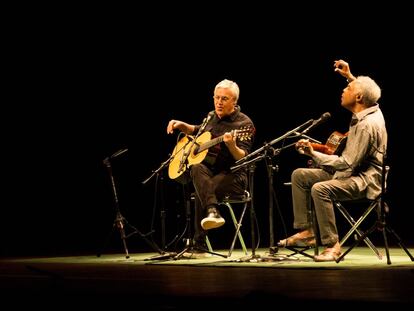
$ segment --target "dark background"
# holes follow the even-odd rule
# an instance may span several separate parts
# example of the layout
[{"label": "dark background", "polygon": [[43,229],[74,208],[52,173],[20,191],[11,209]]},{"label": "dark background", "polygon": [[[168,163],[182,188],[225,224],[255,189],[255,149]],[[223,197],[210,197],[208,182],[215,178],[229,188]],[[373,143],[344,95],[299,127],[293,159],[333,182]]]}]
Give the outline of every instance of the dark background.
[{"label": "dark background", "polygon": [[[401,15],[390,28],[389,21],[394,11],[376,17],[375,22],[353,24],[337,15],[316,21],[316,16],[306,15],[306,9],[286,21],[281,19],[287,12],[280,10],[269,12],[264,8],[239,15],[231,11],[217,11],[208,18],[201,18],[200,8],[195,14],[172,14],[165,7],[163,11],[135,11],[135,16],[109,15],[90,11],[63,17],[59,14],[23,27],[15,26],[20,35],[11,37],[10,58],[13,68],[6,85],[13,95],[5,110],[5,138],[4,143],[3,220],[0,251],[5,256],[92,253],[98,252],[111,230],[115,216],[113,189],[103,159],[124,148],[129,150],[111,161],[121,212],[128,222],[143,233],[154,231],[152,238],[158,245],[162,244],[161,215],[165,215],[166,232],[165,237],[167,244],[184,230],[184,206],[181,185],[169,179],[165,168],[143,185],[146,179],[168,158],[176,143],[177,135],[167,135],[165,130],[169,120],[173,118],[199,124],[213,107],[213,87],[224,78],[236,81],[241,89],[239,103],[243,110],[256,124],[255,150],[308,120],[318,118],[327,110],[333,116],[310,133],[312,137],[324,142],[334,130],[346,133],[351,114],[340,106],[341,91],[346,85],[345,79],[333,71],[333,60],[343,59],[349,62],[354,75],[369,75],[379,84],[383,92],[380,104],[386,119],[389,136],[388,162],[391,166],[388,201],[391,208],[390,223],[408,245],[413,245],[414,237],[411,228],[413,213],[411,201],[411,158],[408,146],[411,120],[408,110],[412,99],[411,56],[408,19]],[[289,234],[293,232],[290,189],[283,185],[296,167],[305,166],[307,159],[289,148],[271,160],[280,168],[273,179],[282,217],[275,211],[275,240],[283,238],[283,220]],[[258,162],[255,173],[255,208],[257,213],[262,247],[269,246],[268,208],[268,179],[264,162]],[[212,231],[213,246],[227,246],[232,232],[228,216],[222,211],[228,222],[225,227]],[[136,233],[127,240],[130,251],[141,251],[152,248]],[[115,229],[104,251],[123,251],[119,233]],[[337,220],[341,233],[349,226]],[[246,224],[246,239],[249,247],[249,228]],[[182,247],[182,241],[178,240],[173,246]]]}]

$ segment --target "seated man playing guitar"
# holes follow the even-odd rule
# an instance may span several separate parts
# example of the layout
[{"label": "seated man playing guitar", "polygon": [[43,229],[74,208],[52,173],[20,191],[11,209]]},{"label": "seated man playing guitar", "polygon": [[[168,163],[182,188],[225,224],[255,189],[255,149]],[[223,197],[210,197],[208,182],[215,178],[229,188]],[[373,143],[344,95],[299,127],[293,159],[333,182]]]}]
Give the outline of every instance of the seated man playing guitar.
[{"label": "seated man playing guitar", "polygon": [[213,99],[215,110],[210,112],[201,125],[193,125],[177,120],[170,120],[167,127],[167,133],[172,134],[175,128],[188,135],[195,135],[195,137],[185,138],[187,142],[180,151],[173,154],[177,155],[172,161],[169,168],[169,176],[174,179],[188,169],[196,192],[195,205],[195,223],[194,244],[204,245],[206,230],[217,228],[225,224],[225,220],[221,216],[218,209],[218,202],[228,195],[243,193],[247,186],[247,172],[243,168],[232,173],[229,168],[234,165],[236,161],[247,155],[251,150],[255,132],[253,122],[246,114],[242,113],[240,107],[237,103],[239,96],[239,87],[235,82],[225,79],[215,86]]},{"label": "seated man playing guitar", "polygon": [[[315,211],[321,242],[326,248],[321,254],[314,257],[314,261],[335,261],[341,254],[341,247],[339,243],[338,230],[336,225],[333,200],[343,201],[364,198],[375,199],[381,192],[382,165],[387,143],[387,132],[383,115],[378,103],[381,96],[381,89],[374,80],[366,76],[354,77],[350,71],[349,64],[342,60],[336,60],[334,64],[335,71],[347,78],[348,84],[343,90],[341,98],[341,106],[350,111],[352,115],[344,149],[340,155],[317,151],[309,140],[302,139],[297,142],[296,147],[300,153],[310,156],[315,164],[316,168],[301,168],[295,169],[291,176],[294,226],[299,232],[278,242],[279,247],[304,245],[311,246],[315,244],[315,238],[308,212],[312,203]],[[330,142],[340,141],[336,138]]]}]

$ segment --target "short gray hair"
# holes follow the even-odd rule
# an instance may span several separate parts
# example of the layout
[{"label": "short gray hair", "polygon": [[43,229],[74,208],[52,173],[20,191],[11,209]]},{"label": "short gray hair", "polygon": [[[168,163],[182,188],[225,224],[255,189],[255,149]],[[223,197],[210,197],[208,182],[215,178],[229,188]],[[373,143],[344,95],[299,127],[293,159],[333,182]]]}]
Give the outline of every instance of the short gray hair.
[{"label": "short gray hair", "polygon": [[214,93],[216,92],[217,88],[223,88],[230,89],[232,92],[235,98],[235,102],[237,102],[239,97],[240,92],[239,87],[236,82],[226,79],[224,79],[215,86]]},{"label": "short gray hair", "polygon": [[381,96],[381,90],[380,88],[374,80],[367,76],[358,76],[355,81],[358,86],[357,86],[362,93],[364,103],[369,106],[375,105]]}]

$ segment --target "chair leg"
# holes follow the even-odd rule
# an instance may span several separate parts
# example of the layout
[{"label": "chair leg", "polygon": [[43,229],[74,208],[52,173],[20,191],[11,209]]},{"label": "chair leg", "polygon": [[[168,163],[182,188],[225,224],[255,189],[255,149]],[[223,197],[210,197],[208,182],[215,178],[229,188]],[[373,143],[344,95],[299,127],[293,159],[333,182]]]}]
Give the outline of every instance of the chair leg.
[{"label": "chair leg", "polygon": [[355,247],[363,240],[365,241],[365,240],[375,229],[376,231],[378,227],[378,223],[376,222],[373,226],[362,234],[352,245],[335,260],[336,262],[337,263],[338,263]]},{"label": "chair leg", "polygon": [[[410,253],[407,248],[403,245],[401,240],[397,234],[390,228],[386,221],[386,217],[382,208],[377,210],[378,216],[377,220],[369,229],[362,233],[354,243],[343,253],[335,261],[338,263],[356,246],[362,241],[369,240],[368,236],[375,231],[379,231],[382,232],[386,254],[387,260],[387,264],[390,265],[391,261],[389,251],[387,232],[393,235],[400,247],[402,247],[406,254],[410,257],[411,261],[414,261],[414,257]],[[373,207],[378,207],[378,204],[381,204],[381,201],[375,200],[370,206],[371,211]],[[351,230],[357,231],[355,228],[357,223],[361,223],[361,219],[366,217],[365,213],[355,224]]]},{"label": "chair leg", "polygon": [[313,204],[312,203],[309,213],[310,213],[311,225],[312,228],[314,233],[315,239],[314,256],[318,256],[319,254],[319,232],[317,220],[316,215]]},{"label": "chair leg", "polygon": [[[342,239],[340,242],[341,247],[355,231],[359,238],[364,234],[358,227],[362,222],[370,213],[377,205],[379,203],[375,200],[356,222],[353,218],[340,202],[335,202],[335,205],[348,222],[350,223],[352,227],[348,232]],[[382,255],[367,236],[363,240],[366,244],[376,255],[381,261]]]},{"label": "chair leg", "polygon": [[[406,253],[412,262],[414,259],[413,255],[409,252],[408,248],[404,245],[401,239],[393,229],[387,225],[386,225],[384,229],[385,232],[385,230],[393,236],[397,243]],[[391,262],[389,258],[389,253],[387,253],[387,259],[390,265]],[[387,236],[384,236],[384,240],[386,237]],[[388,249],[388,245],[387,243],[387,247]]]},{"label": "chair leg", "polygon": [[241,226],[244,214],[247,206],[247,202],[246,202],[239,220],[238,222],[236,218],[234,212],[230,203],[228,202],[223,203],[228,207],[233,223],[235,227],[236,231],[231,247],[229,251],[228,257],[230,257],[234,248],[235,241],[238,236],[242,249],[246,255],[248,254],[246,246],[244,240],[240,231]]},{"label": "chair leg", "polygon": [[[316,214],[313,206],[313,204],[308,212],[310,223],[310,224],[315,236],[315,246],[305,246],[301,247],[295,246],[285,246],[285,248],[293,252],[294,253],[292,253],[286,256],[290,257],[299,254],[309,258],[314,259],[315,256],[319,255],[319,232],[317,224]],[[305,252],[313,248],[314,249],[314,253],[315,254],[311,255]]]},{"label": "chair leg", "polygon": [[293,253],[290,254],[286,256],[289,257],[293,256],[297,254],[300,254],[306,257],[313,259],[315,255],[311,255],[305,252],[308,250],[314,247],[308,246],[302,247],[302,248],[290,246],[286,246],[285,248],[293,252]]},{"label": "chair leg", "polygon": [[213,250],[210,242],[207,235],[205,236],[205,240],[208,250],[211,252],[213,252]]}]

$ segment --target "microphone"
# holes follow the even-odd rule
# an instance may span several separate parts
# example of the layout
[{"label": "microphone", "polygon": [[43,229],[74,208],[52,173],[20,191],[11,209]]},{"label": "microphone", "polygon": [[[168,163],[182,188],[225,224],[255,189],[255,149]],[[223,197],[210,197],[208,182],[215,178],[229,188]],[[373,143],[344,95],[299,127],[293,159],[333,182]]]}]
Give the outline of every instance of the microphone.
[{"label": "microphone", "polygon": [[199,130],[199,133],[203,132],[206,126],[211,119],[214,115],[215,113],[214,109],[213,111],[209,112],[206,118],[204,118],[203,122]]},{"label": "microphone", "polygon": [[301,134],[303,135],[308,133],[313,127],[315,127],[324,122],[331,117],[331,114],[328,112],[324,112],[319,119],[313,121],[311,125],[304,130],[303,130]]},{"label": "microphone", "polygon": [[185,164],[187,161],[188,155],[185,151],[185,149],[181,157],[179,166],[177,172],[178,173],[180,173],[184,168]]},{"label": "microphone", "polygon": [[[185,136],[189,139],[188,140],[184,146],[181,148],[183,148],[183,152],[181,156],[180,161],[179,167],[177,173],[180,173],[184,168],[187,162],[189,156],[193,148],[194,144],[198,146],[200,146],[199,145],[193,137],[189,135],[187,135]],[[188,144],[192,144],[192,146],[186,150],[186,148]]]},{"label": "microphone", "polygon": [[110,163],[110,159],[113,159],[123,154],[129,150],[126,147],[125,149],[121,149],[117,151],[110,156],[106,157],[103,161],[104,165],[106,165],[109,169],[111,165]]},{"label": "microphone", "polygon": [[111,159],[119,156],[128,151],[128,149],[122,149],[116,152],[110,156]]}]

